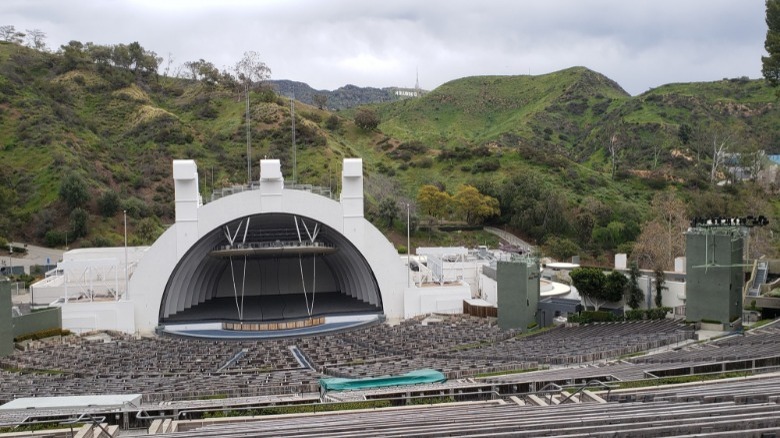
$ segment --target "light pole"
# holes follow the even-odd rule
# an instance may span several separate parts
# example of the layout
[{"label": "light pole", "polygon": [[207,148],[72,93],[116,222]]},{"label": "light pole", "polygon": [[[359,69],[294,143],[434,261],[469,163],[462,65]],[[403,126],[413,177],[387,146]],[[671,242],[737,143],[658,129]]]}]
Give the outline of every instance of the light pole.
[{"label": "light pole", "polygon": [[9,248],[9,279],[12,274],[13,276],[13,266],[12,261],[13,247],[11,243],[8,244]]},{"label": "light pole", "polygon": [[125,299],[129,301],[128,278],[128,267],[127,244],[127,227],[126,210],[123,210],[124,228],[124,241],[125,263]]},{"label": "light pole", "polygon": [[407,287],[411,286],[410,282],[411,264],[411,256],[410,233],[410,204],[408,203],[406,204],[407,208]]}]

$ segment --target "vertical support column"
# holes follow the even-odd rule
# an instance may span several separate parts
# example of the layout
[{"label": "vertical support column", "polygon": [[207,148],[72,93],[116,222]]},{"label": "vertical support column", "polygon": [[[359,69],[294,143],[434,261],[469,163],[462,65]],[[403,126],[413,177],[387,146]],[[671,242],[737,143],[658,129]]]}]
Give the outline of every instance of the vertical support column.
[{"label": "vertical support column", "polygon": [[340,199],[343,213],[344,235],[352,241],[357,247],[362,249],[364,244],[364,233],[365,235],[363,180],[362,159],[358,158],[349,158],[343,160],[342,181],[342,189]]},{"label": "vertical support column", "polygon": [[186,252],[198,239],[198,217],[197,210],[202,204],[199,192],[198,181],[197,166],[193,160],[174,160],[173,165],[173,175],[175,190],[175,210],[177,237],[177,255],[179,260]]},{"label": "vertical support column", "polygon": [[281,169],[280,159],[265,159],[260,161],[260,193],[261,203],[260,210],[263,212],[271,212],[280,211],[282,207],[282,194],[284,187],[284,181]]}]

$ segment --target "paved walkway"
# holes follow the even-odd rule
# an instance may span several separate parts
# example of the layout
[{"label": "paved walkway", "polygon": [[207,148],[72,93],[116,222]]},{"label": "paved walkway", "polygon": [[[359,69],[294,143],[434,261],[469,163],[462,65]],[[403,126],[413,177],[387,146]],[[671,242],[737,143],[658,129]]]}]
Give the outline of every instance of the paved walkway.
[{"label": "paved walkway", "polygon": [[499,237],[503,241],[512,246],[516,246],[521,248],[524,253],[528,253],[533,252],[534,246],[528,243],[516,236],[506,231],[502,230],[498,228],[490,227],[484,227],[484,230]]}]

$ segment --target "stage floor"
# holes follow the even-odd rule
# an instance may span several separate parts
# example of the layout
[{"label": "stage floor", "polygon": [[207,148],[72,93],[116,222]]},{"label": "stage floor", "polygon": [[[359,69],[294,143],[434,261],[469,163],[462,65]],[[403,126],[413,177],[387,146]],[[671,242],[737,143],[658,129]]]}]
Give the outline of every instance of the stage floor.
[{"label": "stage floor", "polygon": [[325,317],[325,323],[316,326],[282,330],[248,331],[236,331],[222,329],[221,323],[202,323],[182,324],[172,323],[161,325],[160,330],[165,333],[178,336],[210,339],[233,340],[257,340],[287,338],[293,338],[318,335],[355,329],[380,323],[382,319],[380,315],[376,314],[367,315],[336,316]]},{"label": "stage floor", "polygon": [[[323,292],[325,293],[308,294],[309,306],[314,308],[309,316],[306,307],[306,300],[302,294],[288,295],[246,296],[243,300],[243,318],[239,319],[238,308],[235,297],[224,297],[216,298],[193,307],[179,312],[161,320],[161,324],[180,323],[227,322],[267,322],[302,319],[310,316],[376,314],[382,314],[382,307],[372,305],[346,295],[336,292]],[[237,304],[241,304],[240,296]]]}]

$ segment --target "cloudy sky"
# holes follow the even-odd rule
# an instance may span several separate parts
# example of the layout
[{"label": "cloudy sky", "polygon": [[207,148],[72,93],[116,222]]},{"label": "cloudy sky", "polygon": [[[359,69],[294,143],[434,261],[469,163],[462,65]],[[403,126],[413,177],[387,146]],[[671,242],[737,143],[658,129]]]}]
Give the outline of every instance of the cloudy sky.
[{"label": "cloudy sky", "polygon": [[137,42],[166,59],[172,55],[174,65],[203,58],[221,68],[233,66],[245,51],[257,51],[272,71],[272,78],[302,81],[318,89],[334,89],[349,83],[361,86],[414,86],[417,70],[421,88],[432,89],[450,80],[473,75],[543,74],[580,64],[609,76],[634,95],[665,83],[720,80],[725,77],[761,77],[761,58],[766,30],[764,0],[396,0],[68,0],[1,0],[0,25],[13,24],[18,30],[39,29],[46,33],[48,46],[55,49],[71,40],[104,44]]}]

